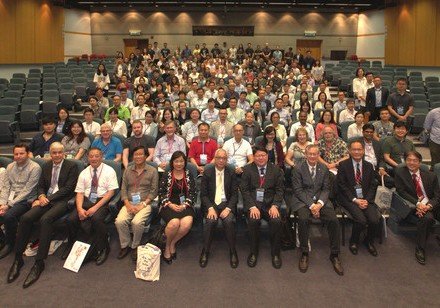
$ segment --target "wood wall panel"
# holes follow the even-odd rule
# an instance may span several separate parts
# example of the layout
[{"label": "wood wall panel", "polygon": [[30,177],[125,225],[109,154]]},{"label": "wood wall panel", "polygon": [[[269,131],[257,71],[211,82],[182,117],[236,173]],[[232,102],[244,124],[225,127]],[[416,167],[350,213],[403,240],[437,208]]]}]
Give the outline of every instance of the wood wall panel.
[{"label": "wood wall panel", "polygon": [[[432,44],[436,38],[436,32],[439,31],[434,25],[436,25],[436,5],[432,5],[430,0],[419,0],[415,8],[415,20],[417,20],[416,28],[415,41],[415,65],[421,66],[423,65],[427,65],[431,66],[435,65],[435,56],[436,52],[435,48],[435,44]],[[430,46],[430,49],[425,47]]]},{"label": "wood wall panel", "polygon": [[49,0],[0,0],[0,26],[2,30],[0,34],[0,64],[11,63],[9,64],[34,63],[43,63],[59,61],[63,61],[64,49],[63,31],[64,23],[64,9],[60,7],[55,7],[51,5]]},{"label": "wood wall panel", "polygon": [[434,27],[436,27],[436,36],[434,37],[435,41],[435,43],[432,43],[433,48],[435,48],[435,64],[436,66],[440,66],[440,21],[440,3],[437,3],[436,12],[436,23],[433,24]]},{"label": "wood wall panel", "polygon": [[397,24],[398,20],[397,15],[398,17],[398,11],[397,7],[393,7],[385,10],[385,24],[387,31],[385,42],[385,55],[386,63],[391,65],[396,64],[395,61],[399,59],[399,34]]}]

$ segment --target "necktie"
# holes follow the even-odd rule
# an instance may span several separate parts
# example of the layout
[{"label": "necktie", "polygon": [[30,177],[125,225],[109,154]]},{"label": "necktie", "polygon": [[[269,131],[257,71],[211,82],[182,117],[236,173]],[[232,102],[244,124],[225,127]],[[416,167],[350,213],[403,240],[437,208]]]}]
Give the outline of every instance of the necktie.
[{"label": "necktie", "polygon": [[98,184],[97,170],[98,169],[94,168],[94,173],[92,179],[91,189],[93,192],[97,192]]},{"label": "necktie", "polygon": [[58,182],[59,170],[59,165],[53,165],[53,168],[51,182],[51,188],[54,189]]},{"label": "necktie", "polygon": [[360,164],[358,162],[356,165],[356,171],[355,178],[356,184],[360,185],[362,180],[361,172],[360,168]]},{"label": "necktie", "polygon": [[266,168],[262,167],[260,169],[260,175],[262,178],[265,174],[265,169]]},{"label": "necktie", "polygon": [[424,197],[424,194],[419,181],[417,175],[414,173],[412,176],[412,178],[416,191],[418,198],[421,199]]},{"label": "necktie", "polygon": [[221,172],[220,171],[217,175],[218,181],[216,187],[215,198],[214,202],[218,205],[220,204],[222,200],[223,188],[223,177]]},{"label": "necktie", "polygon": [[315,171],[315,167],[313,167],[315,166],[311,167],[311,177],[313,181],[315,178],[315,174],[316,176]]}]

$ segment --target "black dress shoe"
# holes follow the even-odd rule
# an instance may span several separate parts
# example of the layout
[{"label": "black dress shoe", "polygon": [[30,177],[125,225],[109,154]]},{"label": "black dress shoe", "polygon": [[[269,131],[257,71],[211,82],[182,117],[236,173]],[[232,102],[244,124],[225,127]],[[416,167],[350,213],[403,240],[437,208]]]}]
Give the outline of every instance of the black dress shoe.
[{"label": "black dress shoe", "polygon": [[66,260],[68,257],[73,246],[73,244],[69,243],[67,243],[64,248],[63,253],[62,251],[61,258],[62,260]]},{"label": "black dress shoe", "polygon": [[166,263],[169,265],[171,265],[173,260],[171,256],[168,258],[165,257],[163,253],[162,256],[162,258],[165,262]]},{"label": "black dress shoe", "polygon": [[175,252],[173,253],[171,253],[171,258],[174,260],[178,259],[177,258],[177,253]]},{"label": "black dress shoe", "polygon": [[137,248],[133,249],[132,248],[131,254],[131,258],[133,262],[137,262]]},{"label": "black dress shoe", "polygon": [[275,269],[280,269],[282,265],[282,263],[281,259],[279,255],[275,255],[273,256],[272,257],[272,264]]},{"label": "black dress shoe", "polygon": [[230,252],[230,264],[231,268],[237,268],[239,264],[239,261],[238,256],[236,252],[237,251],[234,251]]},{"label": "black dress shoe", "polygon": [[344,271],[340,260],[338,256],[330,256],[330,260],[332,263],[334,269],[337,274],[341,276],[344,275]]},{"label": "black dress shoe", "polygon": [[308,254],[303,253],[299,261],[299,268],[300,272],[305,273],[307,271],[308,267],[308,260],[309,262]]},{"label": "black dress shoe", "polygon": [[100,251],[99,250],[96,260],[96,265],[102,265],[106,260],[108,256],[109,252],[109,247],[107,247]]},{"label": "black dress shoe", "polygon": [[44,270],[45,266],[44,267],[44,263],[35,263],[25,280],[23,286],[23,288],[27,288],[37,281]]},{"label": "black dress shoe", "polygon": [[205,268],[207,266],[209,255],[210,254],[203,249],[201,254],[200,256],[199,263],[200,267]]},{"label": "black dress shoe", "polygon": [[357,255],[358,253],[358,248],[357,244],[350,244],[349,247],[350,252],[354,255]]},{"label": "black dress shoe", "polygon": [[421,264],[421,265],[425,265],[426,263],[425,254],[424,250],[418,247],[417,247],[415,251],[415,255],[417,262]]},{"label": "black dress shoe", "polygon": [[248,257],[247,262],[248,266],[252,268],[256,266],[258,257],[257,256],[256,254],[251,253]]},{"label": "black dress shoe", "polygon": [[122,248],[121,248],[117,257],[118,259],[122,259],[126,257],[129,253],[131,249],[131,248],[127,246],[128,247]]},{"label": "black dress shoe", "polygon": [[378,255],[377,251],[373,243],[365,242],[365,245],[368,251],[372,256],[377,257]]},{"label": "black dress shoe", "polygon": [[13,249],[12,245],[7,244],[1,249],[0,254],[0,259],[3,259],[4,258],[11,253]]},{"label": "black dress shoe", "polygon": [[23,260],[16,260],[18,259],[14,260],[13,264],[10,269],[8,274],[7,281],[9,283],[11,283],[17,279],[20,273],[20,269],[22,268],[24,264]]}]

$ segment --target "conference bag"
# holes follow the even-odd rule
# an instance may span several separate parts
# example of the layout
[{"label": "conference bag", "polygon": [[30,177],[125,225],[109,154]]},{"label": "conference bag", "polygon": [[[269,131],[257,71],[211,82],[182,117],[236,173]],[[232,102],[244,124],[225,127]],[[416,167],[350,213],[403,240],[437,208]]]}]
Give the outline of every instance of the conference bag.
[{"label": "conference bag", "polygon": [[141,279],[147,281],[158,281],[160,278],[160,262],[161,250],[157,247],[149,243],[142,246],[138,246],[137,251],[137,256],[138,254],[137,261],[136,269],[134,272],[136,278]]},{"label": "conference bag", "polygon": [[377,189],[375,197],[375,203],[379,208],[381,210],[389,210],[391,203],[392,199],[393,189],[387,188],[384,183],[384,176],[381,176],[381,185],[377,187]]}]

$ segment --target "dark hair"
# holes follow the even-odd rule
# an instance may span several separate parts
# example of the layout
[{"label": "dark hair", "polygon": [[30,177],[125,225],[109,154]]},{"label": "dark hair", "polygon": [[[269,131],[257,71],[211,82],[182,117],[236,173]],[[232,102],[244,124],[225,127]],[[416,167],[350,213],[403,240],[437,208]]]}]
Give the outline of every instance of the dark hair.
[{"label": "dark hair", "polygon": [[113,107],[108,110],[108,114],[117,114],[118,116],[118,110],[115,108]]},{"label": "dark hair", "polygon": [[275,144],[277,141],[276,137],[277,139],[276,129],[272,126],[268,126],[264,129],[262,143],[264,146],[265,147],[267,145],[268,141],[266,137],[266,135],[271,133],[273,132],[275,133],[275,137],[274,142]]},{"label": "dark hair", "polygon": [[405,127],[407,129],[406,123],[402,121],[397,121],[394,125],[394,129],[402,127]]},{"label": "dark hair", "polygon": [[306,105],[310,108],[309,109],[308,113],[312,113],[313,112],[311,106],[310,102],[309,101],[305,101],[301,103],[300,104],[300,109],[298,110],[303,111],[303,106]]},{"label": "dark hair", "polygon": [[255,153],[259,151],[266,153],[267,155],[268,153],[268,152],[266,148],[261,146],[255,146],[253,149],[253,155],[257,154]]},{"label": "dark hair", "polygon": [[364,144],[362,143],[360,138],[356,138],[351,141],[350,142],[348,145],[348,146],[350,149],[352,145],[356,143],[359,143],[362,147],[363,148],[364,148]]},{"label": "dark hair", "polygon": [[364,115],[364,112],[362,111],[357,111],[355,114],[355,118],[359,115],[361,114]]},{"label": "dark hair", "polygon": [[372,129],[373,131],[375,130],[374,125],[370,123],[367,123],[363,125],[362,130],[364,131],[368,129]]},{"label": "dark hair", "polygon": [[404,84],[408,84],[408,83],[406,78],[398,78],[396,82],[396,84],[400,81],[402,81],[406,83]]},{"label": "dark hair", "polygon": [[173,163],[175,160],[181,157],[183,158],[185,163],[184,167],[186,170],[187,164],[187,159],[185,154],[181,151],[177,151],[173,153],[170,159],[169,166],[170,164],[170,169],[172,172],[174,168]]},{"label": "dark hair", "polygon": [[49,124],[56,124],[56,122],[54,118],[52,117],[44,117],[42,120],[42,125]]},{"label": "dark hair", "polygon": [[280,117],[279,113],[275,111],[271,114],[270,119],[270,121],[273,122],[273,118],[275,114],[279,116]]},{"label": "dark hair", "polygon": [[81,131],[76,140],[77,144],[81,144],[83,141],[87,136],[84,130],[84,128],[82,122],[78,120],[74,119],[75,120],[72,120],[70,127],[67,133],[67,136],[69,141],[74,139],[74,136],[72,130],[73,126],[77,124],[78,125],[81,127]]},{"label": "dark hair", "polygon": [[199,116],[199,120],[201,117],[201,113],[199,109],[192,109],[189,113],[190,117],[191,115],[195,110],[198,114]]},{"label": "dark hair", "polygon": [[83,112],[83,114],[90,112],[91,113],[94,115],[94,110],[92,108],[88,107],[86,107]]},{"label": "dark hair", "polygon": [[206,126],[209,130],[210,126],[208,123],[204,122],[200,123],[198,126],[198,128],[199,130],[201,126]]},{"label": "dark hair", "polygon": [[145,117],[148,113],[149,114],[153,117],[153,121],[156,115],[156,113],[152,110],[147,110],[145,113]]},{"label": "dark hair", "polygon": [[145,155],[147,151],[146,150],[144,146],[140,145],[138,146],[136,146],[133,150],[132,152],[133,154],[137,151],[141,149],[144,151],[144,155]]},{"label": "dark hair", "polygon": [[364,73],[364,77],[365,76],[365,72],[363,68],[361,67],[359,67],[356,69],[355,76],[358,77],[358,74],[361,69]]},{"label": "dark hair", "polygon": [[60,109],[59,107],[57,114],[58,114],[58,118],[59,118],[59,114],[61,110],[65,111],[67,113],[67,117],[66,119],[68,120],[70,116],[68,109],[65,107],[61,107]]},{"label": "dark hair", "polygon": [[23,143],[17,143],[19,144],[15,144],[13,148],[13,152],[16,148],[24,148],[27,154],[28,153],[30,152],[30,149],[28,145]]},{"label": "dark hair", "polygon": [[96,96],[90,96],[88,100],[89,103],[91,99],[94,99],[97,103],[98,101],[98,100]]},{"label": "dark hair", "polygon": [[324,119],[323,118],[326,113],[330,113],[331,117],[330,122],[328,123],[332,124],[336,124],[334,120],[334,116],[333,111],[329,110],[324,110],[321,115],[321,119],[320,117],[319,123],[324,123]]},{"label": "dark hair", "polygon": [[166,120],[165,120],[164,116],[166,111],[170,112],[171,116],[171,120],[174,121],[174,114],[172,109],[168,107],[167,107],[163,109],[161,121],[165,123]]},{"label": "dark hair", "polygon": [[100,73],[99,67],[102,65],[104,68],[102,72],[103,75],[106,76],[108,75],[107,70],[103,62],[100,62],[98,65],[96,73],[97,74],[99,75],[101,72]]},{"label": "dark hair", "polygon": [[419,161],[420,162],[422,162],[423,158],[421,154],[417,151],[409,151],[404,154],[404,159],[406,160],[408,156],[410,156],[411,155],[416,157]]},{"label": "dark hair", "polygon": [[320,98],[323,93],[325,96],[325,101],[327,101],[327,96],[325,92],[320,92],[318,95],[318,101],[320,101]]}]

